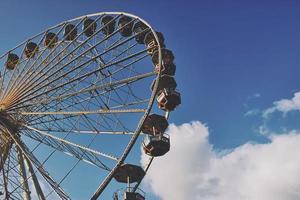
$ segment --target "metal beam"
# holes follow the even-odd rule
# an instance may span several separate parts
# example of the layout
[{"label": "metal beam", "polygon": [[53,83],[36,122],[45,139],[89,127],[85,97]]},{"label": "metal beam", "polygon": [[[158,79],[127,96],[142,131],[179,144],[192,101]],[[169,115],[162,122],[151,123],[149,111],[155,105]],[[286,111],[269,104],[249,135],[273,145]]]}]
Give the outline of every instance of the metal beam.
[{"label": "metal beam", "polygon": [[[118,158],[114,156],[112,156],[108,154],[97,151],[83,146],[76,144],[66,140],[52,135],[43,131],[41,131],[33,127],[27,125],[23,125],[23,126],[40,134],[49,138],[51,138],[57,141],[58,142],[62,143],[66,145],[69,145],[70,147],[74,147],[81,150],[81,151],[86,152],[93,153],[91,154],[101,156],[115,161],[118,161]],[[78,157],[76,156],[74,155],[74,157]],[[81,156],[82,158],[82,155]]]},{"label": "metal beam", "polygon": [[106,114],[123,113],[143,113],[147,110],[143,109],[130,109],[118,110],[100,109],[102,110],[86,111],[71,111],[47,112],[22,112],[19,114],[26,115],[79,115],[96,114]]},{"label": "metal beam", "polygon": [[17,149],[19,165],[20,179],[20,180],[22,187],[23,191],[24,189],[23,195],[23,199],[26,200],[31,200],[29,185],[28,184],[28,180],[24,163],[23,155],[22,151],[18,148]]},{"label": "metal beam", "polygon": [[3,150],[0,154],[1,154],[1,157],[2,161],[0,162],[3,162],[3,165],[0,165],[0,173],[3,168],[7,158],[12,145],[11,141],[9,144],[5,144],[4,146],[5,146]]},{"label": "metal beam", "polygon": [[38,180],[31,163],[30,162],[24,155],[23,157],[26,163],[27,167],[32,179],[34,187],[35,188],[38,199],[39,200],[46,200],[46,199],[40,185]]},{"label": "metal beam", "polygon": [[[56,100],[61,100],[70,97],[75,96],[80,94],[85,93],[92,91],[99,90],[103,90],[111,88],[115,86],[122,85],[127,85],[139,80],[155,75],[157,75],[157,72],[153,71],[154,72],[150,72],[143,74],[142,74],[124,79],[109,83],[104,84],[102,85],[98,85],[87,88],[85,88],[73,93],[70,93],[55,97],[49,99],[45,99],[38,102],[39,104],[46,103]],[[27,101],[31,100],[37,97],[47,93],[50,92],[50,90],[49,91],[43,92],[39,94],[26,100]],[[15,105],[20,104],[25,102],[25,99],[22,103],[21,101],[17,103]],[[55,87],[56,89],[67,83],[65,83],[61,85]],[[51,90],[51,92],[53,90],[55,89],[53,87]]]},{"label": "metal beam", "polygon": [[15,143],[20,149],[26,158],[30,160],[34,165],[45,180],[57,194],[62,200],[70,200],[70,198],[54,180],[50,175],[44,168],[43,166],[39,161],[32,153],[25,144],[21,141],[19,137],[14,134],[9,130],[7,132],[14,141]]},{"label": "metal beam", "polygon": [[9,195],[8,191],[7,182],[4,170],[4,162],[2,154],[0,154],[0,164],[3,170],[2,171],[4,190],[5,200],[9,200]]}]

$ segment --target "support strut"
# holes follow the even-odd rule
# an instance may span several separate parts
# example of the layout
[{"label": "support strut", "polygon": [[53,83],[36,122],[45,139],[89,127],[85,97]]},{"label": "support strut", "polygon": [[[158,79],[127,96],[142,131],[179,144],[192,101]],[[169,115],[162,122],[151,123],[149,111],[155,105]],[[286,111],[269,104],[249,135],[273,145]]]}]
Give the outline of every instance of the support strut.
[{"label": "support strut", "polygon": [[18,148],[17,148],[19,164],[20,179],[21,179],[20,181],[22,185],[23,191],[24,189],[23,195],[23,199],[26,200],[31,200],[30,191],[29,187],[28,182],[26,171],[24,163],[24,160],[22,151]]},{"label": "support strut", "polygon": [[29,172],[31,177],[32,177],[33,184],[36,191],[36,192],[38,199],[39,200],[46,200],[46,199],[40,185],[38,180],[31,163],[30,162],[25,156],[23,156],[27,166]]}]

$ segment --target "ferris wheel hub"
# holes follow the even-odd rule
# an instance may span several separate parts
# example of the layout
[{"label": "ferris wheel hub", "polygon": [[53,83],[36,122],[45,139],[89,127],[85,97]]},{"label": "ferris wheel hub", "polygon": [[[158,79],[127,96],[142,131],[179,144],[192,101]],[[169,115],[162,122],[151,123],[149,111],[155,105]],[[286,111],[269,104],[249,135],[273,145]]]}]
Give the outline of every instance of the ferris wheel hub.
[{"label": "ferris wheel hub", "polygon": [[0,112],[2,112],[6,110],[6,106],[4,104],[0,104]]}]

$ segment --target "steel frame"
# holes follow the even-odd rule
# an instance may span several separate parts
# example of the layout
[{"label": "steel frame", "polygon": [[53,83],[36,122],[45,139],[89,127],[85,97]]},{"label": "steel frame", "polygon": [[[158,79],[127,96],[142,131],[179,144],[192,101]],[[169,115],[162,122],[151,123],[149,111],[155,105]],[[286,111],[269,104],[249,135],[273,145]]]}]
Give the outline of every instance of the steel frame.
[{"label": "steel frame", "polygon": [[[22,57],[18,65],[23,67],[12,72],[4,68],[1,73],[0,82],[0,104],[3,108],[0,112],[0,142],[1,148],[0,161],[0,191],[3,187],[5,199],[21,199],[30,200],[33,187],[39,200],[45,200],[49,195],[45,195],[41,186],[38,174],[44,179],[60,199],[70,199],[69,195],[65,193],[59,183],[55,181],[45,169],[45,164],[55,151],[60,151],[72,156],[81,161],[94,165],[109,172],[92,196],[92,200],[97,200],[112,179],[116,170],[125,160],[139,137],[142,124],[151,111],[159,83],[160,73],[152,71],[141,74],[131,75],[137,72],[131,67],[147,57],[148,48],[131,53],[137,44],[130,44],[124,49],[119,49],[133,40],[135,35],[125,38],[121,38],[106,46],[105,43],[117,35],[122,27],[118,27],[113,33],[91,44],[91,40],[96,39],[102,30],[103,26],[85,40],[79,40],[83,35],[83,30],[77,35],[74,42],[59,41],[53,49],[41,48],[34,60],[26,59]],[[105,14],[114,16],[110,23],[125,15],[131,17],[134,22],[139,21],[144,23],[153,34],[157,43],[157,48],[159,52],[159,68],[161,68],[162,62],[161,48],[157,34],[147,22],[137,16],[121,12],[103,12],[84,16],[58,24],[30,38],[1,56],[0,61],[6,58],[9,53],[14,51],[23,52],[28,41],[38,40],[37,44],[41,46],[45,38],[45,34],[57,29],[57,35],[62,34],[63,30],[67,23],[76,23],[75,28],[79,27],[85,19],[93,17],[98,23]],[[131,137],[122,154],[118,157],[107,154],[91,148],[94,138],[101,134],[118,134],[127,135]],[[134,94],[131,85],[150,77],[155,77],[155,83],[150,97],[141,99]],[[95,135],[87,147],[68,140],[68,135],[75,133],[80,134],[89,133]],[[142,114],[134,131],[125,127],[121,118],[121,114],[136,114]],[[53,152],[41,163],[33,153],[42,144],[52,148]],[[24,136],[39,143],[31,150],[23,141]],[[116,163],[112,168],[103,163],[100,157],[112,160]],[[10,180],[8,174],[17,174],[18,180]],[[104,57],[113,53],[117,53],[114,57],[105,61]],[[63,133],[63,138],[53,135],[51,131]],[[129,76],[123,78],[117,77],[122,75],[126,69]],[[92,71],[85,71],[85,67],[95,65]],[[101,124],[88,115],[97,115],[97,120],[101,120]],[[96,105],[104,105],[102,109],[91,109]],[[87,128],[84,130],[74,130],[70,127],[78,127]],[[144,108],[131,108],[131,106],[138,106],[146,104]],[[102,52],[98,51],[97,46],[105,46]],[[132,97],[136,100],[128,103],[128,97]],[[115,131],[113,125],[124,129]],[[147,171],[153,160],[152,157],[145,171]],[[140,182],[132,189],[136,190]],[[118,68],[111,72],[112,67]],[[64,110],[54,110],[58,107]],[[28,184],[30,179],[33,185]],[[101,127],[100,131],[95,125]]]}]

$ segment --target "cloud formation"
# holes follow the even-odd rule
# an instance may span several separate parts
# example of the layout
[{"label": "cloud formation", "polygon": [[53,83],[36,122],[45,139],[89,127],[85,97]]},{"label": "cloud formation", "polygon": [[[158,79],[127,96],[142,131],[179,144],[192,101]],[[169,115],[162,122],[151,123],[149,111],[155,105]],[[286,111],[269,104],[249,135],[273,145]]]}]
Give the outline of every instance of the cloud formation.
[{"label": "cloud formation", "polygon": [[251,116],[255,116],[261,113],[262,112],[258,109],[253,109],[248,111],[243,115],[246,117]]},{"label": "cloud formation", "polygon": [[275,112],[275,111],[279,111],[283,113],[283,114],[287,114],[288,112],[296,110],[300,111],[300,92],[296,92],[292,98],[293,99],[284,99],[277,101],[276,100],[273,104],[273,107],[267,109],[263,112],[263,116],[266,118],[271,114]]},{"label": "cloud formation", "polygon": [[[286,199],[291,200],[300,200],[300,135],[296,133],[290,133],[282,135],[271,136],[271,142],[267,144],[254,144],[248,143],[231,150],[216,151],[208,141],[209,133],[208,128],[203,124],[199,122],[193,122],[179,126],[171,125],[168,132],[171,136],[172,143],[172,147],[169,153],[162,157],[156,159],[150,169],[145,179],[146,184],[148,184],[156,195],[162,200],[178,200],[189,199],[198,200],[202,199],[209,200],[280,200]],[[145,163],[147,158],[143,155],[141,162]]]}]

